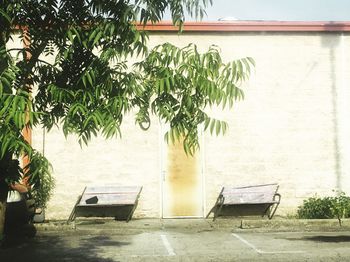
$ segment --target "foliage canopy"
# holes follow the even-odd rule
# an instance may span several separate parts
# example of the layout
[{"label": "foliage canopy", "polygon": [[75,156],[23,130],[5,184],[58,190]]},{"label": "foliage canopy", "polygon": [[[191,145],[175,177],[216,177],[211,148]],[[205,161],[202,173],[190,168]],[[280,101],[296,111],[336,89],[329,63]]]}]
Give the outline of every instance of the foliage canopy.
[{"label": "foliage canopy", "polygon": [[[206,7],[212,0],[137,0],[133,1],[97,0],[6,0],[0,2],[0,134],[0,160],[9,155],[17,157],[23,153],[29,155],[35,164],[27,169],[27,174],[36,176],[40,161],[47,161],[25,141],[22,134],[23,128],[39,125],[49,129],[56,125],[61,125],[65,135],[73,133],[78,134],[80,143],[88,143],[92,136],[100,134],[107,138],[119,136],[124,114],[132,110],[137,112],[135,120],[144,130],[150,126],[150,114],[154,114],[171,126],[166,138],[174,141],[180,137],[184,138],[184,148],[187,153],[193,153],[198,147],[198,126],[202,124],[213,133],[224,133],[227,127],[227,123],[212,118],[205,113],[205,107],[213,105],[232,106],[235,100],[243,99],[243,93],[239,86],[249,75],[254,62],[251,58],[245,58],[227,63],[223,63],[217,47],[213,46],[205,53],[201,54],[193,44],[183,48],[179,48],[167,43],[158,46],[151,50],[147,49],[147,32],[136,28],[135,21],[139,20],[142,24],[159,22],[167,9],[170,12],[174,23],[180,26],[184,23],[186,11],[197,17],[203,17]],[[9,44],[15,35],[20,36],[24,47],[12,48]],[[138,56],[139,61],[130,67],[127,62],[131,56]],[[45,59],[46,55],[52,57],[48,63]]]}]

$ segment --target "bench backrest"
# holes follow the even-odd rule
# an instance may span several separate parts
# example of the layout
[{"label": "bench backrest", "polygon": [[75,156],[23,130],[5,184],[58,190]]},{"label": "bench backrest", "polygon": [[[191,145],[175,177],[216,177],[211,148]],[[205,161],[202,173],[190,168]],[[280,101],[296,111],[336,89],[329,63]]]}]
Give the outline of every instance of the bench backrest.
[{"label": "bench backrest", "polygon": [[[78,206],[87,205],[131,205],[135,204],[139,197],[142,187],[138,186],[90,186],[85,188],[81,199]],[[97,196],[98,200],[97,204],[86,204],[86,200],[93,197]]]},{"label": "bench backrest", "polygon": [[241,187],[224,187],[221,194],[224,198],[224,204],[253,204],[266,203],[270,203],[274,202],[274,197],[278,189],[278,184],[266,184],[262,185],[258,185]]}]

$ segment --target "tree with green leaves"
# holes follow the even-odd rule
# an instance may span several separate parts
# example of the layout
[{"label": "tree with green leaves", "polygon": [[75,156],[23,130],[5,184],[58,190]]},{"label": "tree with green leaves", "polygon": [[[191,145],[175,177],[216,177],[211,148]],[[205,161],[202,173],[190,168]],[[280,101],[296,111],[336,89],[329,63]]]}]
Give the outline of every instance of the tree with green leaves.
[{"label": "tree with green leaves", "polygon": [[[211,118],[204,109],[213,105],[232,106],[235,100],[243,99],[243,92],[239,87],[240,83],[248,78],[254,63],[251,58],[244,58],[227,63],[222,61],[217,47],[213,46],[205,53],[200,53],[193,44],[183,48],[179,48],[169,43],[162,44],[149,51],[147,47],[148,35],[146,31],[137,29],[136,20],[142,25],[159,22],[168,10],[174,23],[181,29],[184,22],[186,13],[201,18],[205,13],[205,8],[212,0],[45,0],[0,0],[0,185],[0,201],[4,202],[9,185],[20,178],[23,172],[16,159],[26,154],[31,160],[30,164],[24,168],[25,174],[30,176],[30,182],[35,184],[42,173],[49,172],[49,162],[24,139],[22,129],[40,126],[49,130],[56,125],[61,126],[65,135],[77,134],[79,143],[87,145],[92,136],[102,135],[107,138],[119,137],[124,114],[131,111],[136,112],[135,121],[145,131],[150,125],[150,115],[154,114],[171,127],[165,137],[172,141],[182,139],[185,152],[191,154],[198,149],[198,126],[203,125],[212,132],[224,133],[227,127],[225,122]],[[24,46],[14,48],[10,46],[11,39],[19,36]],[[138,57],[138,62],[130,66],[127,62],[132,57]],[[45,61],[45,56],[51,56],[50,62]]]}]

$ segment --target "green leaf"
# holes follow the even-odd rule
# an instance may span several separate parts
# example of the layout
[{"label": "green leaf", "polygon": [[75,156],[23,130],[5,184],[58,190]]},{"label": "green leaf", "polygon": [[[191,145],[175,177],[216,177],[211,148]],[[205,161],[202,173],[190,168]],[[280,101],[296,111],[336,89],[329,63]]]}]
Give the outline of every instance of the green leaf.
[{"label": "green leaf", "polygon": [[218,136],[220,132],[221,128],[221,121],[216,121],[216,135]]},{"label": "green leaf", "polygon": [[170,92],[171,87],[170,83],[169,78],[165,78],[165,82],[166,90],[167,93]]},{"label": "green leaf", "polygon": [[92,46],[96,46],[95,45],[101,38],[103,34],[103,33],[101,30],[96,36],[92,44]]},{"label": "green leaf", "polygon": [[97,35],[98,28],[95,28],[90,35],[88,39],[88,42],[91,42],[94,38],[95,40],[96,33]]},{"label": "green leaf", "polygon": [[256,64],[253,58],[252,57],[248,57],[246,58],[255,68]]},{"label": "green leaf", "polygon": [[74,38],[72,32],[69,30],[67,33],[67,35],[71,43],[74,43]]},{"label": "green leaf", "polygon": [[204,123],[204,130],[207,130],[208,127],[211,119],[208,117],[206,117]]},{"label": "green leaf", "polygon": [[225,121],[221,121],[221,126],[223,134],[225,135],[227,131],[228,127],[227,123]]},{"label": "green leaf", "polygon": [[79,33],[75,27],[72,27],[71,29],[74,33],[76,37],[77,38],[79,43],[81,44],[81,38]]},{"label": "green leaf", "polygon": [[88,87],[86,85],[86,79],[87,77],[85,73],[84,75],[82,75],[81,79],[83,83],[84,87]]},{"label": "green leaf", "polygon": [[3,77],[0,78],[0,83],[1,81],[3,86],[4,85],[7,89],[11,89],[11,84],[7,78]]},{"label": "green leaf", "polygon": [[91,86],[93,86],[93,81],[91,75],[90,77],[90,72],[88,71],[87,70],[86,74],[85,74]]},{"label": "green leaf", "polygon": [[11,19],[9,15],[1,8],[0,9],[0,13],[2,16],[3,17],[7,20],[8,23],[11,23]]},{"label": "green leaf", "polygon": [[216,125],[216,120],[215,119],[211,119],[210,128],[210,133],[213,134],[215,125]]},{"label": "green leaf", "polygon": [[164,92],[164,79],[159,79],[159,93],[160,93]]}]

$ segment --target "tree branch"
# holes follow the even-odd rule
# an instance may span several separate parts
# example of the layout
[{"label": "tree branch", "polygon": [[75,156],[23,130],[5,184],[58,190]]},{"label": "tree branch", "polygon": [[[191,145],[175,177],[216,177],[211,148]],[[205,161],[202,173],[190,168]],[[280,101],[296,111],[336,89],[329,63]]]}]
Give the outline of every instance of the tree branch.
[{"label": "tree branch", "polygon": [[8,52],[15,51],[26,51],[30,52],[30,49],[28,48],[11,48],[7,50]]},{"label": "tree branch", "polygon": [[53,66],[53,65],[45,61],[38,58],[37,61],[38,62],[43,63],[48,65]]}]

